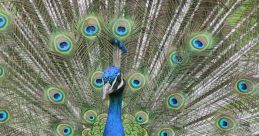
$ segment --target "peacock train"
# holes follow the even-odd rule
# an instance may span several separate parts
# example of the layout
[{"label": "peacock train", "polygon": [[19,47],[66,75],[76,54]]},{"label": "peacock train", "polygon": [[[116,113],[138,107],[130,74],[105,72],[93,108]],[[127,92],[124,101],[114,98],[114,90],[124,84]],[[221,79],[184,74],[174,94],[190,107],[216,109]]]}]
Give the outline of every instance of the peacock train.
[{"label": "peacock train", "polygon": [[253,0],[0,0],[0,136],[259,136],[259,131],[259,0]]}]

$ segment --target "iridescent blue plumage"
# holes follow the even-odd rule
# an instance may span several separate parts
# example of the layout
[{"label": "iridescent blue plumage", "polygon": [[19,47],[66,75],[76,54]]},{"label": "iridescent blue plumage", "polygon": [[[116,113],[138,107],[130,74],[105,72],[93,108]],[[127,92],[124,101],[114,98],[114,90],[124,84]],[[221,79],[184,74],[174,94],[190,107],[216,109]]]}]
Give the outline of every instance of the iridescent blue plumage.
[{"label": "iridescent blue plumage", "polygon": [[110,67],[106,69],[105,70],[103,73],[103,78],[102,76],[104,83],[110,82],[111,83],[119,74],[120,76],[121,71],[120,68],[113,66]]},{"label": "iridescent blue plumage", "polygon": [[62,101],[63,97],[63,94],[59,92],[58,92],[53,95],[53,99],[55,102],[59,102]]},{"label": "iridescent blue plumage", "polygon": [[0,120],[1,122],[7,120],[8,116],[8,113],[5,111],[0,111]]},{"label": "iridescent blue plumage", "polygon": [[98,27],[93,25],[91,25],[86,27],[85,26],[84,32],[86,35],[91,36],[95,35],[98,31]]},{"label": "iridescent blue plumage", "polygon": [[259,135],[259,109],[258,105],[259,95],[259,33],[258,16],[259,0],[97,0],[2,0],[0,6],[0,136],[39,136],[43,135],[54,136],[178,136],[186,136],[249,135]]},{"label": "iridescent blue plumage", "polygon": [[103,86],[103,82],[102,79],[97,79],[94,81],[94,85],[98,87],[102,87]]},{"label": "iridescent blue plumage", "polygon": [[137,117],[136,120],[138,122],[142,122],[143,120],[143,118],[141,117]]},{"label": "iridescent blue plumage", "polygon": [[58,44],[58,49],[62,52],[64,52],[70,50],[71,46],[69,42],[65,41],[66,42],[62,42]]},{"label": "iridescent blue plumage", "polygon": [[204,44],[202,43],[203,42],[198,39],[194,39],[192,42],[194,48],[200,49],[204,48]]},{"label": "iridescent blue plumage", "polygon": [[0,28],[3,28],[6,24],[7,22],[5,17],[1,16],[0,17]]},{"label": "iridescent blue plumage", "polygon": [[183,60],[183,58],[182,57],[177,55],[178,54],[175,54],[171,56],[172,63],[173,62],[177,64],[181,64]]},{"label": "iridescent blue plumage", "polygon": [[166,131],[162,131],[160,134],[160,136],[168,136],[167,132]]},{"label": "iridescent blue plumage", "polygon": [[111,43],[114,45],[118,46],[118,47],[123,53],[127,53],[128,51],[127,47],[126,47],[125,43],[120,40],[116,38],[113,38]]},{"label": "iridescent blue plumage", "polygon": [[[106,122],[105,129],[103,135],[104,136],[124,136],[125,134],[124,129],[121,118],[122,99],[122,97],[124,86],[120,86],[120,84],[124,84],[124,80],[118,79],[118,76],[120,79],[121,75],[121,71],[120,68],[114,66],[107,68],[103,73],[103,80],[105,85],[104,86],[108,85],[111,86],[112,92],[110,92],[109,96],[110,102],[109,106],[108,115]],[[106,91],[111,91],[109,90],[103,90]]]},{"label": "iridescent blue plumage", "polygon": [[64,129],[64,134],[65,136],[70,135],[72,131],[71,128],[68,127]]},{"label": "iridescent blue plumage", "polygon": [[174,107],[178,107],[179,105],[179,104],[176,98],[172,96],[172,97],[169,98],[169,102],[170,106]]},{"label": "iridescent blue plumage", "polygon": [[228,128],[228,124],[227,119],[223,118],[219,120],[219,126],[224,129]]},{"label": "iridescent blue plumage", "polygon": [[248,89],[247,91],[248,87],[245,81],[241,81],[239,82],[238,83],[238,87],[239,91],[243,92],[244,93],[248,91]]},{"label": "iridescent blue plumage", "polygon": [[131,80],[131,83],[132,87],[136,88],[141,86],[141,81],[139,80]]},{"label": "iridescent blue plumage", "polygon": [[127,27],[119,26],[118,26],[115,31],[116,33],[117,34],[121,36],[125,36],[128,32],[128,28]]}]

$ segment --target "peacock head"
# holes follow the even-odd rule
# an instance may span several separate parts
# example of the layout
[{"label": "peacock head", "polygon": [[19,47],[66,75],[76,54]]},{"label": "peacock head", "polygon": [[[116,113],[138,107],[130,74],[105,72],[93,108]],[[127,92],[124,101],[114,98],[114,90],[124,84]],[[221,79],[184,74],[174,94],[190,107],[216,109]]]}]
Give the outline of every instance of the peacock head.
[{"label": "peacock head", "polygon": [[113,93],[117,93],[123,90],[120,89],[124,86],[124,83],[121,72],[120,68],[113,66],[111,66],[104,70],[102,77],[103,83],[104,83],[103,90],[103,101],[107,96],[108,95]]}]

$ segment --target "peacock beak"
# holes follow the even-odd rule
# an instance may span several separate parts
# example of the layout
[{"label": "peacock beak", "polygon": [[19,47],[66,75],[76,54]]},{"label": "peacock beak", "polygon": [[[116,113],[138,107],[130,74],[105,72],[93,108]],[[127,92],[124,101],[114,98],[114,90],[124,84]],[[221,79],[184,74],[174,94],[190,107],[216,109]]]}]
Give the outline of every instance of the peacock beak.
[{"label": "peacock beak", "polygon": [[103,95],[102,99],[105,100],[108,95],[114,92],[114,91],[118,88],[114,86],[117,81],[118,77],[118,75],[112,82],[112,83],[107,82],[107,84],[106,82],[103,88]]},{"label": "peacock beak", "polygon": [[115,90],[113,90],[111,85],[108,83],[106,83],[103,88],[103,94],[102,99],[105,100],[109,94],[110,94]]}]

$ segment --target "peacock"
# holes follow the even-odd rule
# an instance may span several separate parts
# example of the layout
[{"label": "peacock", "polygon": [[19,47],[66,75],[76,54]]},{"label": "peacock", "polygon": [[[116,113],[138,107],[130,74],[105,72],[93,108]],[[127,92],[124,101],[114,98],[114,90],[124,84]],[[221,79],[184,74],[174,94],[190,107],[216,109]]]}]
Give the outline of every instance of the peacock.
[{"label": "peacock", "polygon": [[259,136],[259,9],[259,0],[253,0],[0,0],[0,136],[7,136]]}]

